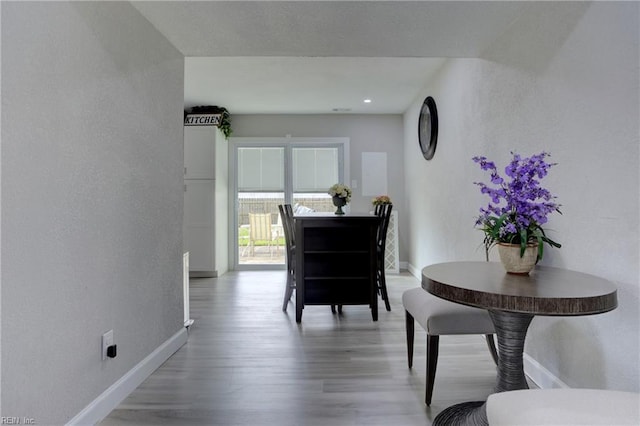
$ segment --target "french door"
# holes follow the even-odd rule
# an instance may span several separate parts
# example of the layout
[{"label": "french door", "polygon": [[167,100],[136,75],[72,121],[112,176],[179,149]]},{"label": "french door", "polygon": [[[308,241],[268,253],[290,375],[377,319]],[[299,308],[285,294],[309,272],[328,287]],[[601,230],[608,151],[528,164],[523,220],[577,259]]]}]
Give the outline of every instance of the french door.
[{"label": "french door", "polygon": [[327,192],[328,188],[335,183],[348,181],[345,157],[348,152],[348,138],[304,138],[230,138],[233,147],[230,151],[232,168],[233,210],[229,216],[234,218],[232,244],[232,251],[235,255],[234,269],[283,269],[285,262],[285,241],[278,205],[288,203],[300,212],[311,211],[334,211],[331,199]]}]

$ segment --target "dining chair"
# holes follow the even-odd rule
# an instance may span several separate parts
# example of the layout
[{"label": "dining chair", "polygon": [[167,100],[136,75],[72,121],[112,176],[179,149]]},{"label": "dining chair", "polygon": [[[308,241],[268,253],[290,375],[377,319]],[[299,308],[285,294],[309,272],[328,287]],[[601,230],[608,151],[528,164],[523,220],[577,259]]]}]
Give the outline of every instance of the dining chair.
[{"label": "dining chair", "polygon": [[290,204],[285,204],[283,205],[278,205],[280,216],[282,221],[286,248],[286,260],[287,276],[282,310],[286,312],[287,307],[295,288],[295,232],[293,218],[293,211]]},{"label": "dining chair", "polygon": [[272,244],[277,240],[272,229],[271,218],[271,213],[249,213],[249,239],[248,246],[251,250],[252,256],[255,252],[255,241],[265,241],[268,243],[269,253],[271,255]]},{"label": "dining chair", "polygon": [[385,267],[385,254],[387,233],[393,206],[392,204],[384,204],[382,205],[376,205],[374,212],[381,220],[377,234],[376,243],[377,259],[376,264],[377,268],[376,275],[376,279],[378,287],[378,291],[383,299],[387,311],[391,311],[391,309],[386,286]]},{"label": "dining chair", "polygon": [[[386,238],[393,205],[391,204],[385,204],[383,205],[375,205],[374,214],[381,218],[376,234],[376,281],[377,291],[381,296],[385,304],[386,311],[391,311],[386,284],[385,269],[385,258]],[[337,312],[342,314],[342,305],[337,305]],[[336,305],[331,305],[332,313],[336,314]]]},{"label": "dining chair", "polygon": [[402,301],[405,311],[406,337],[407,345],[408,367],[412,369],[413,359],[414,333],[414,321],[418,322],[427,332],[426,347],[426,383],[425,402],[428,407],[431,403],[436,372],[439,344],[439,336],[444,335],[465,335],[480,334],[485,335],[486,341],[493,359],[497,366],[498,356],[494,339],[495,329],[490,317],[488,311],[447,301],[432,295],[421,287],[407,290],[402,294]]}]

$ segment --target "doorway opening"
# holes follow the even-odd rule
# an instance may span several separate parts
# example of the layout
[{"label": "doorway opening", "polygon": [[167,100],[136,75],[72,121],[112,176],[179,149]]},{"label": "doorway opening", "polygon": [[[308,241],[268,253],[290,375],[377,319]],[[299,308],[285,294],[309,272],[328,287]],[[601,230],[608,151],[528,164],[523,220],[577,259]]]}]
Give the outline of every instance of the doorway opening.
[{"label": "doorway opening", "polygon": [[233,235],[234,270],[261,269],[283,269],[285,264],[285,239],[277,205],[287,203],[292,205],[296,213],[312,211],[330,212],[335,209],[327,191],[332,184],[349,180],[345,158],[348,154],[348,138],[230,138],[233,146],[231,154],[233,197],[236,203],[231,203],[234,210],[229,216],[235,219],[232,227]]}]

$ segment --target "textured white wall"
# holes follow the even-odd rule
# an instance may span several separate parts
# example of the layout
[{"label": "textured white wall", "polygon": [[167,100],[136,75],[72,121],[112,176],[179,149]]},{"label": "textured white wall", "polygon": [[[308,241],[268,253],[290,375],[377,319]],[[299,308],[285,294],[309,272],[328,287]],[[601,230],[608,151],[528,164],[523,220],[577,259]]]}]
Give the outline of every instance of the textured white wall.
[{"label": "textured white wall", "polygon": [[[607,314],[572,319],[543,317],[534,318],[527,340],[526,352],[569,386],[639,391],[639,239],[639,56],[639,11],[637,3],[543,3],[536,4],[480,59],[451,59],[405,115],[405,175],[409,229],[408,242],[409,262],[418,270],[431,263],[454,260],[483,260],[482,233],[472,228],[480,206],[487,202],[472,182],[488,178],[471,160],[473,155],[484,154],[504,167],[513,149],[526,156],[547,149],[558,164],[543,182],[559,199],[564,214],[553,217],[548,225],[551,237],[564,245],[561,249],[546,249],[543,263],[602,276],[614,281],[618,288],[619,308]],[[440,138],[434,159],[428,163],[419,157],[414,129],[420,104],[426,95],[435,96],[440,114]]]},{"label": "textured white wall", "polygon": [[[71,418],[145,357],[182,328],[182,162],[183,57],[127,2],[2,2],[2,234],[1,247],[2,271],[2,416],[30,416],[39,424],[61,424]],[[101,334],[113,328],[119,356],[107,362],[101,361]]]},{"label": "textured white wall", "polygon": [[402,115],[339,115],[237,115],[232,117],[233,123],[234,137],[284,137],[289,134],[293,137],[350,137],[350,178],[358,180],[358,188],[354,190],[351,205],[352,211],[368,211],[372,209],[371,202],[372,196],[361,196],[362,174],[362,152],[383,152],[387,154],[387,181],[389,195],[394,203],[394,209],[398,209],[399,221],[399,260],[403,261],[407,260],[404,238],[407,228],[403,210],[399,207],[405,204],[403,160],[403,131]]}]

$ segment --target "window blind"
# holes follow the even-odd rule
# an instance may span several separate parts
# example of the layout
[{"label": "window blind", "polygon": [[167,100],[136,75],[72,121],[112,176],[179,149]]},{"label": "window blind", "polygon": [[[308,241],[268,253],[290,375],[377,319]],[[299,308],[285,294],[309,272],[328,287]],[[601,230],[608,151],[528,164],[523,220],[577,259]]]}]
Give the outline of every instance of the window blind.
[{"label": "window blind", "polygon": [[334,147],[322,148],[302,148],[294,147],[292,151],[293,173],[293,190],[297,193],[303,192],[308,193],[326,193],[329,187],[338,182],[339,176],[339,149]]},{"label": "window blind", "polygon": [[248,148],[238,148],[238,188],[239,192],[280,192],[284,191],[284,148],[280,147],[248,147]]}]

